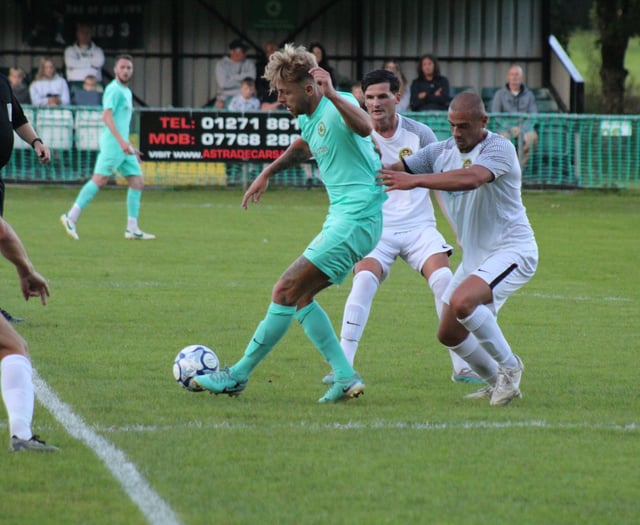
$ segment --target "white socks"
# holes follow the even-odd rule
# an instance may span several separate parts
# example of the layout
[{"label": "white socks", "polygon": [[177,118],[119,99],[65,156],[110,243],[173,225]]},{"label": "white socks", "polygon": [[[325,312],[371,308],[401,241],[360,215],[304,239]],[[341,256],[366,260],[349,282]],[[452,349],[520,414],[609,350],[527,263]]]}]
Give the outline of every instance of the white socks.
[{"label": "white socks", "polygon": [[458,320],[465,328],[475,336],[478,342],[498,363],[506,368],[515,368],[519,366],[518,362],[513,353],[501,330],[493,313],[484,305],[479,305],[467,318]]},{"label": "white socks", "polygon": [[34,408],[34,389],[31,362],[25,356],[17,354],[11,354],[2,359],[0,366],[1,377],[0,379],[2,396],[8,415],[10,435],[27,440],[32,437],[31,426]]},{"label": "white socks", "polygon": [[376,276],[370,271],[361,271],[356,274],[353,279],[352,288],[346,303],[343,318],[340,344],[347,359],[352,366],[357,349],[369,316],[372,302],[379,286],[379,282]]},{"label": "white socks", "polygon": [[455,353],[459,359],[464,359],[465,366],[469,367],[488,383],[494,385],[496,381],[499,367],[495,360],[482,348],[474,335],[470,333],[468,337],[461,343],[456,346],[450,348],[450,352]]}]

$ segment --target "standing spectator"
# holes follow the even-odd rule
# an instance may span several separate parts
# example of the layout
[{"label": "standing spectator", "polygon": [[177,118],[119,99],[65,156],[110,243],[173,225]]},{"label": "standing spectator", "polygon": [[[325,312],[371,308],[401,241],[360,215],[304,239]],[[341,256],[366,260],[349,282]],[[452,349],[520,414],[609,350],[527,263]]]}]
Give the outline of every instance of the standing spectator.
[{"label": "standing spectator", "polygon": [[220,59],[216,65],[215,73],[217,86],[217,93],[215,106],[220,109],[227,107],[233,96],[240,94],[240,87],[243,79],[248,77],[255,80],[256,76],[256,66],[254,61],[246,56],[247,48],[246,44],[240,39],[235,39],[229,45],[229,55]]},{"label": "standing spectator", "polygon": [[11,67],[9,71],[8,79],[13,93],[20,104],[31,104],[31,100],[28,87],[25,82],[26,74],[22,68],[16,67]]},{"label": "standing spectator", "polygon": [[442,111],[447,110],[450,101],[449,82],[447,78],[441,74],[439,63],[436,57],[431,54],[425,54],[420,59],[417,72],[418,76],[413,81],[411,85],[410,96],[410,107],[412,111],[427,111],[438,110]]},{"label": "standing spectator", "polygon": [[79,240],[76,225],[81,213],[88,205],[99,191],[103,187],[114,177],[116,171],[124,176],[129,187],[127,195],[127,224],[124,235],[124,239],[139,240],[155,240],[155,235],[143,232],[139,227],[138,220],[142,193],[144,186],[140,163],[140,154],[129,141],[130,127],[133,110],[132,92],[128,86],[133,73],[133,58],[126,54],[117,56],[114,68],[114,78],[105,89],[103,101],[103,120],[105,124],[100,137],[100,150],[91,179],[83,186],[70,210],[61,216],[60,220],[67,234],[75,240]]},{"label": "standing spectator", "polygon": [[270,61],[265,75],[273,87],[277,88],[280,100],[299,121],[302,136],[294,141],[280,157],[261,172],[244,195],[242,205],[245,209],[249,202],[257,203],[267,189],[271,177],[280,171],[315,156],[322,172],[330,202],[329,211],[321,231],[297,260],[292,263],[275,284],[265,318],[258,326],[242,357],[234,366],[206,375],[195,378],[201,386],[217,394],[239,395],[246,387],[250,374],[288,331],[294,318],[300,322],[306,334],[334,371],[335,381],[319,402],[330,403],[351,399],[363,393],[365,385],[345,357],[330,320],[315,298],[318,293],[332,285],[341,283],[350,272],[354,264],[370,251],[378,241],[382,227],[382,207],[385,197],[380,187],[375,185],[375,172],[382,167],[370,136],[372,130],[370,118],[359,106],[351,94],[338,93],[333,86],[328,72],[318,66],[315,57],[303,47],[286,44],[284,49],[275,53]]},{"label": "standing spectator", "polygon": [[[508,71],[506,84],[494,94],[491,106],[491,113],[537,113],[537,107],[534,93],[528,89],[524,82],[523,69],[518,65],[513,64]],[[522,170],[526,165],[532,151],[536,146],[538,141],[538,135],[530,122],[526,119],[522,119],[515,125],[499,130],[500,134],[510,140],[514,138],[522,138],[523,146],[520,158],[520,163]]]},{"label": "standing spectator", "polygon": [[102,97],[103,93],[98,90],[98,83],[97,78],[93,75],[88,75],[84,80],[81,89],[76,90],[73,96],[74,102],[75,105],[84,106],[100,106],[102,103]]},{"label": "standing spectator", "polygon": [[255,95],[255,83],[254,79],[247,77],[242,81],[241,85],[240,94],[233,96],[227,108],[231,111],[243,112],[254,111],[259,111],[261,106],[259,99]]},{"label": "standing spectator", "polygon": [[[341,346],[349,362],[353,365],[355,354],[367,323],[373,300],[378,288],[387,278],[397,258],[401,258],[423,277],[433,292],[437,314],[440,318],[442,307],[441,297],[452,277],[449,260],[452,249],[437,229],[434,211],[428,189],[416,188],[408,192],[392,191],[383,206],[383,230],[381,238],[374,250],[355,265],[351,291],[345,305],[341,333]],[[372,118],[373,128],[372,136],[380,152],[383,165],[392,164],[404,155],[408,155],[437,140],[431,128],[414,120],[399,115],[396,110],[399,100],[399,79],[394,72],[382,69],[370,72],[362,79],[366,108]],[[451,353],[453,367],[452,380],[462,382],[480,382],[479,378],[457,354]],[[329,384],[334,380],[330,373],[322,381]]]},{"label": "standing spectator", "polygon": [[76,31],[76,42],[72,45],[66,48],[64,54],[64,60],[66,68],[66,78],[69,83],[76,83],[81,84],[88,75],[94,75],[98,82],[102,83],[102,69],[105,62],[105,58],[103,50],[92,41],[92,33],[90,25],[83,23],[78,23]]},{"label": "standing spectator", "polygon": [[394,59],[386,61],[383,65],[383,69],[393,72],[398,77],[400,85],[399,90],[400,100],[396,107],[397,112],[401,113],[409,110],[410,106],[410,87],[407,79],[401,68],[400,64]]},{"label": "standing spectator", "polygon": [[476,93],[464,92],[454,98],[448,113],[452,137],[447,140],[431,144],[382,171],[378,178],[389,190],[406,190],[418,187],[439,190],[445,210],[458,236],[462,252],[462,261],[443,295],[443,309],[438,332],[440,341],[468,362],[473,370],[488,383],[486,387],[466,397],[489,398],[491,405],[504,405],[521,396],[520,383],[524,367],[519,357],[514,354],[497,321],[498,312],[508,298],[532,278],[538,264],[538,247],[521,198],[521,171],[514,146],[507,139],[486,129],[488,119],[482,99]]},{"label": "standing spectator", "polygon": [[[32,423],[35,399],[32,367],[27,343],[9,323],[12,319],[3,309],[0,318],[0,392],[7,412],[10,437],[10,451],[41,451],[52,452],[58,449],[52,445],[48,445],[32,433]],[[20,104],[16,98],[6,77],[0,74],[0,169],[5,166],[10,158],[13,148],[14,130],[22,140],[32,145],[41,163],[47,163],[50,159],[50,153],[27,120]],[[28,301],[30,297],[40,297],[41,303],[46,306],[49,289],[46,281],[34,268],[19,237],[9,224],[0,217],[0,251],[3,257],[12,263],[16,268],[23,297]],[[0,216],[3,212],[4,198],[4,182],[0,178]]]},{"label": "standing spectator", "polygon": [[35,80],[31,83],[29,90],[32,104],[36,106],[65,106],[70,104],[70,94],[68,85],[64,78],[57,73],[52,59],[48,58],[42,58],[39,67]]}]

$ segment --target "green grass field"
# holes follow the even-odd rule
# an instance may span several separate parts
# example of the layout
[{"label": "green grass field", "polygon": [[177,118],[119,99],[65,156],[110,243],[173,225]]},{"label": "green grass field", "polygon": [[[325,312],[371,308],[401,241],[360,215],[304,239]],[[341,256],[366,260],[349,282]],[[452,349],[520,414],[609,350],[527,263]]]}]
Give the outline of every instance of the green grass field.
[{"label": "green grass field", "polygon": [[[245,393],[237,399],[190,393],[178,387],[171,374],[172,360],[180,348],[196,342],[212,347],[227,365],[237,360],[267,308],[272,284],[320,228],[328,204],[322,191],[269,190],[259,205],[241,210],[239,190],[149,190],[143,198],[141,226],[159,237],[153,242],[124,241],[125,190],[117,188],[103,190],[81,218],[78,243],[65,236],[57,219],[74,199],[78,188],[30,188],[9,186],[5,215],[22,237],[37,268],[49,279],[53,294],[47,307],[21,301],[15,273],[6,261],[0,277],[3,308],[28,320],[18,328],[30,343],[42,403],[37,403],[34,430],[63,451],[49,455],[0,453],[0,524],[17,524],[343,524],[615,524],[640,522],[640,397],[638,387],[638,318],[640,314],[640,193],[525,192],[524,199],[540,245],[540,266],[534,279],[505,305],[499,318],[505,334],[527,367],[522,382],[523,398],[504,408],[462,398],[474,388],[451,383],[448,353],[435,341],[436,319],[431,295],[422,279],[400,262],[378,293],[355,365],[368,384],[365,396],[344,404],[328,406],[315,403],[325,390],[320,381],[328,369],[297,324],[254,373]],[[318,295],[338,330],[351,280]],[[0,412],[0,431],[9,439],[4,411]],[[449,228],[441,221],[442,232],[452,241]]]}]

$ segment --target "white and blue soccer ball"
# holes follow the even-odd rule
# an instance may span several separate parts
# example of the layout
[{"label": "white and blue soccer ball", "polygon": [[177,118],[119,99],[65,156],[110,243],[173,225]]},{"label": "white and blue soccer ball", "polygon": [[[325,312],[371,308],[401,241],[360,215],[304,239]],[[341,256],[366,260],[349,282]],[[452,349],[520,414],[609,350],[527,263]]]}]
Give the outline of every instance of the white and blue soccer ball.
[{"label": "white and blue soccer ball", "polygon": [[204,390],[193,380],[197,376],[217,371],[219,367],[219,359],[213,350],[203,345],[196,345],[186,346],[178,353],[174,361],[173,368],[173,374],[177,382],[186,389],[193,392],[200,392]]}]

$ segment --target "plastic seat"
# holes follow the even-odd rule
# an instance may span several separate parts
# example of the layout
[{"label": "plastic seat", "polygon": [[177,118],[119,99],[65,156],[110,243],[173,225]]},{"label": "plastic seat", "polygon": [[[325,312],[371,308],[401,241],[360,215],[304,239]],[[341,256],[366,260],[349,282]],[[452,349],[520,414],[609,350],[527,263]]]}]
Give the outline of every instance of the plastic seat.
[{"label": "plastic seat", "polygon": [[36,116],[36,128],[38,133],[45,143],[50,149],[69,150],[73,147],[73,142],[74,120],[73,113],[70,109],[60,108],[38,108]]},{"label": "plastic seat", "polygon": [[99,150],[99,138],[104,125],[102,118],[102,110],[77,109],[75,119],[75,145],[78,150],[93,151]]},{"label": "plastic seat", "polygon": [[[30,149],[31,145],[22,140],[14,130],[14,149]],[[32,109],[23,107],[23,111],[29,123],[33,126],[34,124],[34,112]]]}]

